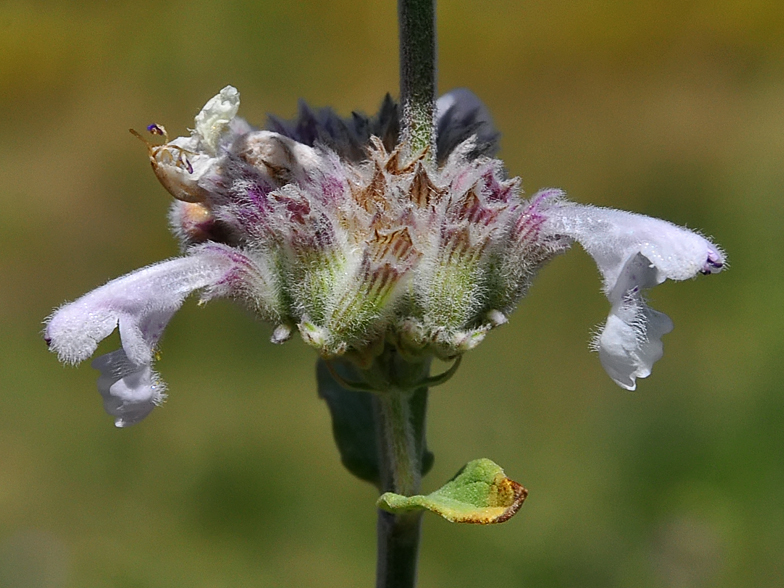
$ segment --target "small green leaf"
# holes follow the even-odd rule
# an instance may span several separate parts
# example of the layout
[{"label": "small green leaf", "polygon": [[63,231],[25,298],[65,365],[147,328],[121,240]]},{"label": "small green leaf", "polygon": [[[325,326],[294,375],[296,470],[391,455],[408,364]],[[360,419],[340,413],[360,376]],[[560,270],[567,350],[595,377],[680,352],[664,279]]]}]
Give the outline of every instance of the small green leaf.
[{"label": "small green leaf", "polygon": [[468,463],[446,484],[438,490],[428,495],[418,495],[407,497],[389,492],[382,495],[376,503],[379,508],[395,514],[413,510],[429,510],[438,514],[451,522],[488,524],[505,522],[515,514],[523,504],[528,492],[523,486],[506,477],[501,467],[488,459],[478,459]]}]

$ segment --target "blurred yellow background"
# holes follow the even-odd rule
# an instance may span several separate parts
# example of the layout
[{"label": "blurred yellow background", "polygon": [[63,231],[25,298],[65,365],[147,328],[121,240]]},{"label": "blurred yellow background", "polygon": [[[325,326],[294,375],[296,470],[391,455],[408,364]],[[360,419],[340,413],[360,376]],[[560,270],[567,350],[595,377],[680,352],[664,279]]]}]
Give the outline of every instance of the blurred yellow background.
[{"label": "blurred yellow background", "polygon": [[[424,526],[420,576],[421,587],[763,587],[784,585],[784,376],[780,367],[784,350],[784,4],[779,0],[562,1],[461,1],[439,4],[440,91],[468,86],[487,103],[503,136],[501,156],[530,194],[542,187],[561,186],[576,201],[629,209],[699,229],[726,248],[732,268],[719,276],[656,288],[653,306],[671,315],[677,328],[665,338],[665,356],[634,394],[615,387],[587,346],[591,332],[609,310],[593,262],[578,247],[545,269],[511,321],[466,357],[456,377],[430,394],[429,442],[437,461],[424,486],[430,492],[470,459],[490,456],[531,491],[519,515],[500,527],[455,526],[429,515]],[[90,366],[62,368],[40,339],[42,321],[56,306],[133,269],[178,254],[165,219],[170,198],[152,175],[144,148],[127,130],[157,122],[182,135],[203,103],[229,82],[242,92],[241,116],[262,125],[268,112],[291,118],[300,97],[348,116],[352,108],[372,112],[388,90],[397,95],[396,7],[393,2],[143,1],[5,0],[0,6],[0,582],[2,588],[206,588],[298,586],[347,588],[372,586],[375,566],[375,491],[343,471],[332,440],[327,407],[315,396],[314,354],[298,340],[278,348],[267,342],[271,331],[228,302],[187,303],[168,328],[157,367],[169,385],[170,399],[141,425],[118,431],[102,409]]]}]

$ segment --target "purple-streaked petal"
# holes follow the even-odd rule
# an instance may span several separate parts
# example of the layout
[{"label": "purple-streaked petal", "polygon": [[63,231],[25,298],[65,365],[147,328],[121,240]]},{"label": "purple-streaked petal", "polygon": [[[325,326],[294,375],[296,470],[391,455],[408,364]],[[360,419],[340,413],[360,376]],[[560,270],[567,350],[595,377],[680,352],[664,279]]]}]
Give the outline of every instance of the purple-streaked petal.
[{"label": "purple-streaked petal", "polygon": [[612,306],[608,320],[594,342],[605,370],[618,385],[630,390],[635,390],[636,378],[649,376],[652,366],[662,355],[661,337],[674,327],[669,317],[651,309],[645,304],[644,291],[668,279],[685,280],[700,274],[718,273],[725,265],[724,255],[718,247],[696,233],[665,221],[622,211],[572,204],[561,201],[562,193],[551,189],[539,195],[553,201],[545,213],[547,218],[541,231],[549,236],[566,237],[579,242],[594,259],[603,277],[604,291]]}]

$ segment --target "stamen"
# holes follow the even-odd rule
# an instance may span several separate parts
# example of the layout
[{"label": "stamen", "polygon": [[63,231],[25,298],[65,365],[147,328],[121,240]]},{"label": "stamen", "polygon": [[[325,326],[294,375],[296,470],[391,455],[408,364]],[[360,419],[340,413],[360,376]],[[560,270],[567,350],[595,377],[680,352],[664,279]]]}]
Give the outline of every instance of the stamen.
[{"label": "stamen", "polygon": [[185,155],[185,153],[182,149],[178,152],[180,153],[179,158],[178,166],[181,167],[184,165],[187,170],[189,174],[193,174],[193,166]]}]

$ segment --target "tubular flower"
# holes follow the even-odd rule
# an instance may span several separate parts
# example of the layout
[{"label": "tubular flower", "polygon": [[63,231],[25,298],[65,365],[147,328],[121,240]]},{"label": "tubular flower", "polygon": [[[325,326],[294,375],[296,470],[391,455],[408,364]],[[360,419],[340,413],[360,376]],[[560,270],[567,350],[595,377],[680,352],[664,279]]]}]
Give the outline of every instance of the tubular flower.
[{"label": "tubular flower", "polygon": [[377,116],[342,119],[328,109],[313,111],[302,104],[296,121],[270,120],[267,130],[257,130],[238,117],[239,93],[229,85],[207,103],[197,116],[191,136],[169,140],[164,127],[150,124],[149,131],[164,138],[163,144],[146,143],[154,173],[175,199],[169,218],[184,254],[116,279],[54,312],[47,320],[45,339],[63,362],[78,363],[92,355],[100,341],[118,327],[123,348],[93,360],[105,406],[119,427],[137,423],[164,399],[164,385],[152,369],[153,354],[168,321],[189,294],[200,290],[202,300],[224,295],[241,301],[275,327],[271,341],[282,344],[295,330],[326,359],[341,357],[365,368],[388,345],[405,358],[455,358],[478,344],[491,329],[505,322],[542,265],[578,241],[597,263],[612,311],[594,343],[603,366],[617,385],[634,390],[636,378],[648,376],[653,363],[661,357],[661,336],[672,329],[671,319],[645,305],[644,291],[667,279],[678,280],[720,271],[725,263],[720,249],[699,235],[665,221],[619,211],[569,203],[559,190],[543,190],[528,200],[521,198],[519,178],[508,178],[501,161],[494,158],[498,137],[485,106],[468,90],[456,90],[437,100],[437,137],[435,158],[423,153],[406,159],[398,148],[399,118],[397,105],[387,96]]}]

